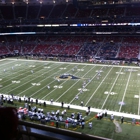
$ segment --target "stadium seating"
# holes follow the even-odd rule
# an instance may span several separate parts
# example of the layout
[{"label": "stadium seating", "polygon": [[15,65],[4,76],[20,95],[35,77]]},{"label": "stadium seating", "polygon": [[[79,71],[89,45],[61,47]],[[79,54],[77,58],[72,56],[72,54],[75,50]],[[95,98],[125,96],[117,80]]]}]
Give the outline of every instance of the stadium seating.
[{"label": "stadium seating", "polygon": [[[57,56],[76,56],[74,55],[82,56],[90,58],[91,57],[110,58],[138,58],[139,52],[139,43],[140,45],[139,37],[122,37],[116,36],[112,37],[108,36],[99,36],[101,37],[96,36],[90,37],[74,36],[68,37],[70,36],[47,36],[49,37],[43,36],[14,36],[8,36],[5,38],[1,39],[1,54],[7,54],[11,53],[13,54],[15,50],[17,50],[22,54],[33,54]],[[4,51],[4,46],[6,47]]]},{"label": "stadium seating", "polygon": [[[26,24],[60,24],[65,23],[70,24],[85,23],[93,24],[94,23],[99,24],[104,23],[114,23],[139,22],[139,7],[125,7],[101,8],[96,7],[95,9],[82,8],[76,7],[71,3],[65,3],[67,4],[35,5],[26,5],[4,6],[0,6],[1,12],[0,16],[1,24],[4,28],[1,28],[2,32],[10,32],[31,31],[52,33],[49,35],[41,35],[32,36],[28,35],[16,36],[6,36],[1,38],[0,42],[4,41],[1,45],[1,54],[12,53],[16,50],[23,54],[32,54],[60,56],[73,56],[78,55],[88,57],[92,57],[117,58],[138,58],[139,52],[139,43],[140,45],[139,37],[136,35],[132,37],[131,34],[124,36],[114,35],[116,36],[104,35],[99,35],[101,36],[91,34],[87,36],[85,36],[89,33],[104,32],[119,32],[124,34],[127,32],[132,33],[140,29],[136,26],[106,26],[100,27],[100,26],[89,28],[83,28],[79,27],[77,28],[69,26],[67,29],[62,27],[58,28],[39,28],[35,27],[29,28],[24,27],[20,28],[5,28],[5,24],[9,25]],[[59,36],[59,32],[65,33],[66,35],[60,34]],[[71,35],[67,35],[67,33],[74,33]],[[82,37],[81,33],[86,34]],[[78,34],[76,37],[75,33],[77,33]],[[6,47],[4,51],[4,46]]]},{"label": "stadium seating", "polygon": [[0,56],[1,56],[9,54],[9,52],[6,46],[4,45],[0,45]]},{"label": "stadium seating", "polygon": [[123,46],[121,46],[119,56],[119,58],[124,58],[128,59],[133,58],[138,58],[139,50],[139,46],[127,45]]}]

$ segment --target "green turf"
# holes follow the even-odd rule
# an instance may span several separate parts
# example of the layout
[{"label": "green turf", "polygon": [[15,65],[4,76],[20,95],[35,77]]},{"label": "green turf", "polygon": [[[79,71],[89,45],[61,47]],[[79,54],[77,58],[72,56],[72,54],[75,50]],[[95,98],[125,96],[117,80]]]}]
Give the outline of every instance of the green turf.
[{"label": "green turf", "polygon": [[[20,96],[24,96],[46,100],[52,99],[57,102],[62,102],[70,104],[79,105],[82,100],[85,106],[90,106],[96,108],[113,110],[111,111],[124,112],[139,115],[140,105],[140,96],[139,98],[140,90],[140,71],[139,67],[130,67],[120,66],[120,67],[109,65],[111,66],[101,65],[92,65],[77,63],[57,63],[49,61],[40,61],[16,60],[12,60],[8,59],[6,60],[0,61],[0,85],[3,85],[0,89],[0,93],[5,94],[12,94]],[[113,123],[109,119],[109,117],[100,121],[95,119],[94,117],[96,113],[92,113],[86,118],[87,124],[86,129],[76,128],[69,128],[74,131],[79,131],[83,133],[105,137],[118,140],[133,139],[137,140],[140,139],[139,130],[139,126],[132,126],[131,124],[125,123],[121,125],[123,131],[120,133],[115,133],[115,127]],[[67,73],[75,76],[80,79],[61,80],[58,82],[55,77],[62,75],[62,74]],[[81,95],[78,89],[82,88],[83,81],[86,81],[86,90]],[[93,129],[89,131],[88,125],[88,121],[91,119],[93,122]],[[101,77],[97,80],[97,71],[102,70]],[[75,96],[79,93],[79,100],[75,100]],[[118,102],[124,102],[126,105],[119,105]],[[125,117],[125,122],[132,121],[128,117],[128,121]],[[74,71],[71,70],[77,66],[77,69]],[[56,110],[57,107],[53,106],[53,110]],[[138,98],[134,98],[134,95],[138,95]],[[49,90],[47,87],[48,84],[51,88]],[[35,71],[32,75],[31,70]],[[116,117],[120,122],[119,117]],[[3,72],[5,68],[6,72]],[[88,81],[90,77],[90,83]],[[14,70],[11,68],[14,67]]]}]

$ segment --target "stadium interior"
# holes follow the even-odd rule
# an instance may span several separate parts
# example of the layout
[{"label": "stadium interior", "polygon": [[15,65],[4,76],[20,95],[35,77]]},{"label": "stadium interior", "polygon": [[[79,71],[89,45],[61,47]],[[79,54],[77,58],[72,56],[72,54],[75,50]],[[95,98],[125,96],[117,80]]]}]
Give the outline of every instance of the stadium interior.
[{"label": "stadium interior", "polygon": [[[31,57],[43,60],[52,59],[56,58],[60,61],[70,61],[74,62],[78,61],[83,62],[93,62],[96,60],[118,60],[127,62],[128,61],[136,61],[139,65],[140,55],[140,0],[69,0],[0,0],[0,55],[1,59],[11,57],[21,57],[26,58]],[[31,135],[37,139],[43,139],[47,138],[52,139],[60,139],[53,136],[54,132],[61,139],[105,139],[97,137],[87,136],[83,134],[82,137],[77,133],[67,132],[63,129],[62,132],[57,132],[61,130],[56,130],[48,127],[47,129],[34,124],[30,124],[26,122],[20,122],[20,125],[31,127],[35,130],[39,129],[43,134],[45,129],[48,133],[42,136],[41,137],[37,131],[37,133],[25,132],[25,130],[21,130],[22,134]],[[52,132],[51,136],[47,134],[51,131]],[[64,134],[67,134],[67,137],[63,138]],[[69,137],[73,135],[73,138]]]}]

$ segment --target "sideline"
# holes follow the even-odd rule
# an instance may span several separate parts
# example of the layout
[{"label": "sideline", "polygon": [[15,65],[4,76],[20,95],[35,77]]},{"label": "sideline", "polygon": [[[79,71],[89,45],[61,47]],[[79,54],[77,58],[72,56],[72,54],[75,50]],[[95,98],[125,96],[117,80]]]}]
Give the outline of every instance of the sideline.
[{"label": "sideline", "polygon": [[[118,112],[111,110],[110,110],[105,109],[105,110],[96,108],[90,108],[90,111],[95,113],[99,113],[104,111],[106,110],[107,114],[109,115],[113,114],[115,116],[122,116],[128,118],[134,118],[140,120],[140,116],[135,114],[130,114],[122,112]],[[63,107],[68,108],[68,106],[73,109],[75,109],[82,110],[86,112],[88,108],[89,107],[83,106],[83,107],[76,105],[64,103]],[[41,100],[39,100],[37,101],[43,104],[45,101],[47,106],[48,103],[48,105],[57,106],[61,107],[62,106],[61,102],[55,102],[51,103],[51,101]],[[7,98],[9,98],[9,95],[11,98],[11,95],[4,94],[0,93],[0,95],[2,95]],[[22,101],[26,100],[25,99],[25,97],[15,96],[13,97],[20,98],[21,98]],[[36,99],[32,98],[30,99],[33,100],[34,104],[36,101]]]},{"label": "sideline", "polygon": [[73,62],[72,63],[70,62],[61,62],[53,61],[49,61],[43,60],[45,61],[41,60],[31,60],[21,59],[17,58],[19,59],[14,58],[16,59],[7,58],[4,60],[14,60],[27,61],[32,61],[41,62],[45,62],[58,63],[68,64],[72,64],[85,65],[90,65],[103,66],[109,66],[110,67],[111,66],[116,67],[120,67],[133,68],[131,67],[135,68],[139,68],[140,70],[140,67],[138,66],[128,66],[122,65],[118,65],[108,64],[110,65],[104,64],[98,64],[90,63],[92,64],[86,63],[84,63],[80,62],[82,63],[78,62],[77,63]]}]

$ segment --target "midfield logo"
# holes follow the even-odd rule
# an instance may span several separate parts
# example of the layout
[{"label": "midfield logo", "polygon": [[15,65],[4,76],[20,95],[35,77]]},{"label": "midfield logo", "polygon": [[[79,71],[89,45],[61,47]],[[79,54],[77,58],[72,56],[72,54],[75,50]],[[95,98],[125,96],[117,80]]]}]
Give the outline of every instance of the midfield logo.
[{"label": "midfield logo", "polygon": [[64,80],[77,79],[82,79],[78,77],[70,74],[63,74],[54,78],[58,79],[56,80],[60,79],[58,80]]}]

